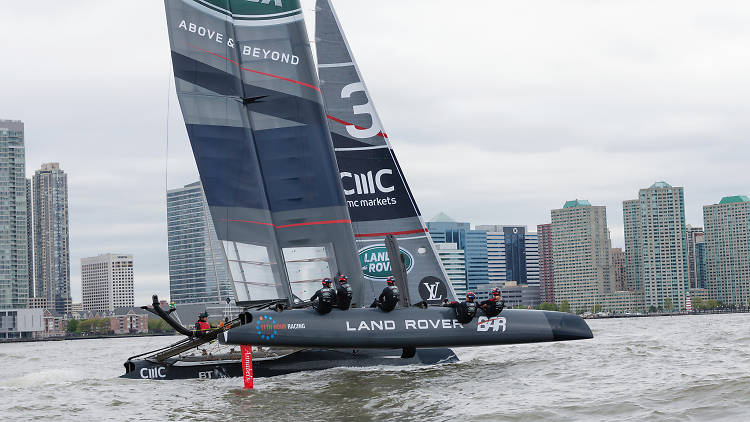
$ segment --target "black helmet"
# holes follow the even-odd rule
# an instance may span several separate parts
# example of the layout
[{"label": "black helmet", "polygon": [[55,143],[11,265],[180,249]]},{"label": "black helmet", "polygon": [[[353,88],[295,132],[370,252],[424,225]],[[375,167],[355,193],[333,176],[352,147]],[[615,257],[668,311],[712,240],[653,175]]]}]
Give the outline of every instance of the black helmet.
[{"label": "black helmet", "polygon": [[476,295],[472,292],[467,292],[466,295],[466,299],[468,300],[472,300],[476,299]]},{"label": "black helmet", "polygon": [[330,278],[324,278],[322,281],[322,285],[326,287],[329,287],[331,285],[331,281]]},{"label": "black helmet", "polygon": [[491,292],[492,295],[499,295],[501,294],[501,290],[500,289],[496,287],[497,288],[493,288]]},{"label": "black helmet", "polygon": [[395,284],[395,280],[394,280],[393,276],[389,276],[386,281],[387,281],[388,286],[389,285],[391,285]]},{"label": "black helmet", "polygon": [[339,283],[347,283],[348,281],[347,277],[343,274],[342,273],[339,277]]}]

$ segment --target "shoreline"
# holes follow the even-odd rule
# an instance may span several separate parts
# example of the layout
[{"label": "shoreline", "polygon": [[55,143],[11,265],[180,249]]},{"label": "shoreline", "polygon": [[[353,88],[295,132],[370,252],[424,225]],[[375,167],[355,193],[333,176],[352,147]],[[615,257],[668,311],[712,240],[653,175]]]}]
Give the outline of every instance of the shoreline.
[{"label": "shoreline", "polygon": [[42,338],[18,338],[0,339],[0,344],[9,343],[43,342],[48,341],[84,340],[97,339],[122,338],[147,337],[154,337],[175,336],[179,334],[175,333],[142,333],[140,334],[99,335],[85,336],[62,336]]},{"label": "shoreline", "polygon": [[595,315],[581,317],[585,319],[600,319],[623,318],[639,318],[652,317],[675,316],[691,316],[700,315],[723,314],[750,313],[750,309],[743,309],[741,310],[713,310],[691,311],[664,312],[636,314],[624,315],[626,314],[616,314],[603,316]]}]

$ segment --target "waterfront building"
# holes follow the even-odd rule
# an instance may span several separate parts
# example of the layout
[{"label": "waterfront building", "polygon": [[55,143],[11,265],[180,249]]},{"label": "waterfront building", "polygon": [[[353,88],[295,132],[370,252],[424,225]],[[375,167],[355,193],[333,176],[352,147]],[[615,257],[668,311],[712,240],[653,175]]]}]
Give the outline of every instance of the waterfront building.
[{"label": "waterfront building", "polygon": [[688,289],[688,280],[684,207],[684,195],[682,187],[673,187],[665,182],[657,182],[650,187],[639,191],[638,199],[623,201],[626,255],[626,286],[631,291],[644,291],[645,307],[663,308],[665,299],[669,298],[676,309],[685,309]]},{"label": "waterfront building", "polygon": [[229,278],[227,264],[222,245],[218,240],[202,187],[199,181],[167,192],[167,217],[170,293],[170,299],[177,304],[202,303],[223,303],[225,299],[235,297],[233,287]]},{"label": "waterfront building", "polygon": [[113,311],[113,315],[109,318],[110,322],[110,331],[114,334],[131,334],[148,333],[148,312],[140,308],[136,308],[132,307],[126,307],[118,308]]},{"label": "waterfront building", "polygon": [[573,200],[566,202],[562,208],[551,211],[552,247],[554,266],[554,293],[555,303],[559,305],[564,301],[568,302],[572,310],[584,310],[592,308],[598,300],[599,295],[612,292],[610,253],[611,243],[607,226],[606,211],[605,206],[592,206],[587,200]]},{"label": "waterfront building", "polygon": [[703,228],[686,225],[686,250],[688,274],[689,289],[705,288],[705,245]]},{"label": "waterfront building", "polygon": [[69,313],[71,309],[70,277],[69,228],[67,175],[60,168],[59,163],[45,163],[35,173],[33,177],[33,210],[34,250],[35,292],[36,296],[46,298],[49,309],[62,313]]},{"label": "waterfront building", "polygon": [[551,224],[542,224],[537,226],[538,244],[539,275],[540,283],[540,300],[544,303],[555,303],[554,296],[554,271],[552,249],[552,245]]},{"label": "waterfront building", "polygon": [[83,307],[82,301],[81,303],[72,303],[71,308],[71,312],[83,312],[84,308]]},{"label": "waterfront building", "polygon": [[470,223],[462,222],[457,222],[443,213],[441,213],[426,224],[432,239],[434,243],[456,243],[458,249],[464,250],[466,265],[466,271],[467,289],[474,290],[478,284],[489,284],[487,241],[487,235],[486,231],[470,229]]},{"label": "waterfront building", "polygon": [[465,255],[463,250],[457,248],[457,244],[453,243],[435,243],[436,251],[440,259],[452,286],[458,298],[463,297],[467,291],[466,278],[466,270]]},{"label": "waterfront building", "polygon": [[613,283],[615,291],[622,291],[626,290],[625,285],[626,276],[625,269],[625,255],[624,251],[620,248],[612,248],[611,251],[612,270]]},{"label": "waterfront building", "polygon": [[705,252],[707,281],[710,298],[729,304],[747,307],[750,303],[750,200],[746,195],[725,197],[717,204],[704,206],[703,210],[705,229]]},{"label": "waterfront building", "polygon": [[34,294],[29,291],[28,244],[27,226],[28,224],[25,164],[24,124],[20,121],[10,120],[0,120],[0,172],[2,179],[0,186],[0,249],[0,309],[26,308],[28,304],[28,298]]},{"label": "waterfront building", "polygon": [[113,311],[117,308],[134,307],[134,281],[133,256],[126,254],[103,254],[98,256],[82,258],[81,263],[82,305],[83,310],[98,312]]}]

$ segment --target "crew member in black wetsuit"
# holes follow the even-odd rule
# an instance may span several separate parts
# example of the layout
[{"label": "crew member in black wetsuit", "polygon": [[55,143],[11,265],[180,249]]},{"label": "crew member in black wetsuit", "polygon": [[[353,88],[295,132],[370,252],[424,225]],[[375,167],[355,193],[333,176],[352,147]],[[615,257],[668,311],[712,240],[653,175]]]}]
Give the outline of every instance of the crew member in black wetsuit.
[{"label": "crew member in black wetsuit", "polygon": [[372,307],[376,307],[376,306],[385,312],[390,312],[395,308],[399,301],[400,294],[397,286],[395,286],[395,281],[392,276],[389,276],[387,280],[387,286],[383,290],[378,299],[374,302]]},{"label": "crew member in black wetsuit", "polygon": [[[310,299],[313,304],[313,308],[321,314],[326,314],[330,312],[335,302],[336,292],[331,286],[331,281],[328,277],[322,280],[322,288],[317,291]],[[316,300],[317,298],[317,302],[313,302]]]},{"label": "crew member in black wetsuit", "polygon": [[499,288],[494,288],[491,293],[491,298],[480,303],[479,306],[484,312],[488,318],[492,318],[500,314],[503,309],[505,305],[504,301],[501,296],[501,292]]},{"label": "crew member in black wetsuit", "polygon": [[348,310],[350,307],[352,299],[352,290],[345,275],[341,274],[338,281],[337,296],[337,308],[344,310]]},{"label": "crew member in black wetsuit", "polygon": [[466,292],[466,302],[460,302],[454,301],[444,305],[455,309],[456,319],[459,323],[464,324],[469,322],[473,319],[476,314],[477,309],[477,305],[475,301],[476,295],[472,292]]}]

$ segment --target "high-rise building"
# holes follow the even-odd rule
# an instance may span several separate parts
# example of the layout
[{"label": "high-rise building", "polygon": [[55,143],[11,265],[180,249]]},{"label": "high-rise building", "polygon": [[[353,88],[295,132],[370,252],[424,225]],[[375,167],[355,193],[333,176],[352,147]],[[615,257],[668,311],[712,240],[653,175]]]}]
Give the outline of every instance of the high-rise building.
[{"label": "high-rise building", "polygon": [[34,246],[33,241],[33,219],[32,206],[33,202],[32,189],[32,180],[26,177],[26,206],[27,224],[26,228],[27,238],[27,249],[28,281],[28,294],[29,298],[35,297],[34,293],[35,289],[33,265],[33,250]]},{"label": "high-rise building", "polygon": [[112,312],[117,308],[134,306],[134,285],[133,256],[125,254],[103,254],[95,257],[81,258],[82,310],[97,312]]},{"label": "high-rise building", "polygon": [[727,304],[747,306],[750,302],[750,198],[744,195],[724,197],[718,204],[703,206],[705,230],[705,246],[707,283],[710,297]]},{"label": "high-rise building", "polygon": [[0,205],[0,264],[0,309],[26,308],[28,304],[29,292],[27,219],[25,163],[24,125],[22,121],[6,120],[0,120]]},{"label": "high-rise building", "polygon": [[236,297],[228,273],[227,263],[222,245],[218,239],[200,181],[167,192],[167,216],[170,287],[170,298],[177,304],[200,303],[220,303],[226,299]]},{"label": "high-rise building", "polygon": [[704,233],[703,228],[686,225],[686,249],[689,289],[704,288],[706,287],[702,285],[701,275],[701,271],[704,267],[704,263],[700,261],[705,258],[705,254],[699,250],[704,243]]},{"label": "high-rise building", "polygon": [[625,285],[626,276],[625,269],[625,255],[624,251],[620,248],[611,248],[611,257],[612,267],[611,272],[615,291],[622,291],[626,290]]},{"label": "high-rise building", "polygon": [[[488,273],[490,284],[503,286],[505,283],[512,282],[521,289],[530,288],[524,293],[532,298],[535,294],[532,290],[538,292],[539,286],[539,270],[538,241],[536,233],[529,233],[526,226],[484,225],[479,225],[475,229],[486,232],[487,241]],[[531,302],[534,306],[539,303],[539,297]]]},{"label": "high-rise building", "polygon": [[470,223],[462,222],[457,222],[443,213],[441,213],[426,224],[432,239],[434,243],[456,243],[458,249],[464,250],[466,263],[466,271],[467,289],[475,290],[477,285],[489,283],[487,239],[487,235],[486,231],[470,229]]},{"label": "high-rise building", "polygon": [[554,280],[552,246],[551,224],[542,224],[537,226],[538,244],[539,269],[540,289],[540,300],[545,303],[555,303],[554,296]]},{"label": "high-rise building", "polygon": [[456,294],[459,298],[464,296],[467,290],[466,277],[466,272],[465,255],[463,250],[457,248],[457,244],[453,243],[435,243],[436,250],[452,286]]},{"label": "high-rise building", "polygon": [[612,292],[610,255],[611,243],[607,226],[606,211],[605,206],[592,206],[587,200],[572,200],[565,203],[562,209],[551,210],[552,248],[554,267],[554,297],[557,304],[567,301],[573,310],[589,309],[598,303],[602,294]]},{"label": "high-rise building", "polygon": [[682,187],[673,187],[665,182],[657,182],[648,188],[640,190],[638,199],[623,202],[626,255],[626,284],[628,289],[645,292],[645,307],[664,308],[664,300],[669,298],[674,308],[685,309],[688,284],[684,206],[684,195]]},{"label": "high-rise building", "polygon": [[46,299],[49,309],[62,313],[69,313],[71,309],[70,279],[69,232],[67,175],[60,168],[59,163],[45,163],[35,173],[33,177],[33,216],[34,244],[35,296]]}]

